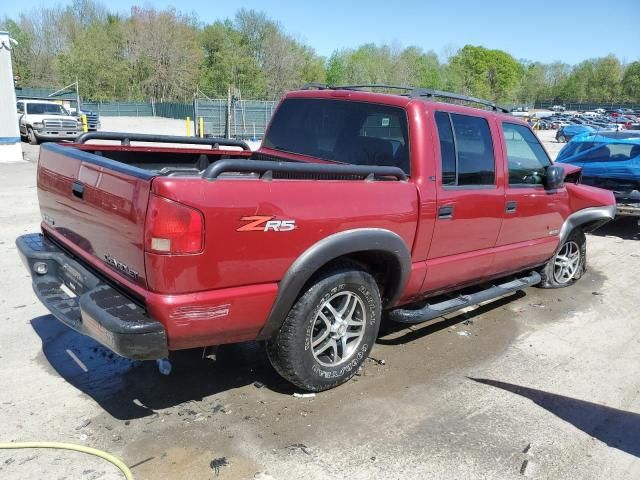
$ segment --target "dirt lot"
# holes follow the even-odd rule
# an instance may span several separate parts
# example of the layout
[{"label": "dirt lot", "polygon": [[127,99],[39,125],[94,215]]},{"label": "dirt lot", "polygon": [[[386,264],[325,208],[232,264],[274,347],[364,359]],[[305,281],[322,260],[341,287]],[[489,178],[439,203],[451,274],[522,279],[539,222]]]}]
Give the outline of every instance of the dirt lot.
[{"label": "dirt lot", "polygon": [[[640,228],[632,221],[617,221],[588,236],[589,271],[575,287],[557,290],[530,289],[495,302],[412,328],[386,326],[361,375],[340,388],[309,398],[295,398],[293,389],[272,372],[259,345],[246,344],[221,348],[215,360],[185,353],[172,376],[160,376],[153,362],[131,362],[114,356],[94,342],[60,325],[35,298],[28,275],[15,252],[14,237],[38,229],[39,218],[34,179],[37,148],[26,146],[26,163],[0,165],[0,253],[0,407],[1,441],[49,440],[78,443],[110,451],[131,466],[137,479],[289,479],[294,478],[481,479],[633,479],[640,478],[640,319],[638,275],[640,268]],[[0,478],[120,479],[116,469],[97,459],[66,451],[0,451]],[[551,141],[546,145],[554,156],[559,146]]]}]

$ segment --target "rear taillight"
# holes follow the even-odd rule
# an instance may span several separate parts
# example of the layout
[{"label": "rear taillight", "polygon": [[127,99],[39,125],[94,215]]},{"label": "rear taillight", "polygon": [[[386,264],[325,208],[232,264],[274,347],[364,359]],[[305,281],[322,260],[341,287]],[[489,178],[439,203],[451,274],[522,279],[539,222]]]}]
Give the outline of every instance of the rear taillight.
[{"label": "rear taillight", "polygon": [[145,251],[162,254],[192,254],[202,251],[204,242],[204,221],[202,213],[195,209],[171,200],[151,194],[149,200],[147,213],[145,243]]}]

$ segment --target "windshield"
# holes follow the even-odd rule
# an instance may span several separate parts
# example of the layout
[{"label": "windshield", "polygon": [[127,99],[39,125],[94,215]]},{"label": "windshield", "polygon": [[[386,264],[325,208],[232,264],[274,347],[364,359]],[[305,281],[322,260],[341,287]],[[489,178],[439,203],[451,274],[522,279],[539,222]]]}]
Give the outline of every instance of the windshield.
[{"label": "windshield", "polygon": [[57,104],[43,103],[27,103],[26,106],[28,114],[35,114],[40,115],[44,114],[51,115],[68,115],[68,113],[62,106]]},{"label": "windshield", "polygon": [[409,149],[407,120],[405,111],[401,108],[383,105],[357,102],[317,99],[294,99],[286,99],[276,112],[263,142],[265,147],[314,157],[330,161],[360,165],[397,166],[409,175]]}]

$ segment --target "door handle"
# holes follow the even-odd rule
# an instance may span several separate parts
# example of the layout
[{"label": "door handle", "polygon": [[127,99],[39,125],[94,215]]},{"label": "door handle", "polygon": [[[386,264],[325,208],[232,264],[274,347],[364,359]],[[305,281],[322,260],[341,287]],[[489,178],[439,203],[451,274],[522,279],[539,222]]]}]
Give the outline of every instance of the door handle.
[{"label": "door handle", "polygon": [[515,201],[508,201],[507,203],[506,201],[506,205],[505,209],[506,213],[515,213],[517,209],[517,202]]},{"label": "door handle", "polygon": [[82,199],[84,194],[84,184],[78,181],[74,181],[72,185],[72,192],[74,196],[80,199]]},{"label": "door handle", "polygon": [[445,206],[441,207],[438,210],[438,219],[451,219],[453,218],[454,206],[450,205]]}]

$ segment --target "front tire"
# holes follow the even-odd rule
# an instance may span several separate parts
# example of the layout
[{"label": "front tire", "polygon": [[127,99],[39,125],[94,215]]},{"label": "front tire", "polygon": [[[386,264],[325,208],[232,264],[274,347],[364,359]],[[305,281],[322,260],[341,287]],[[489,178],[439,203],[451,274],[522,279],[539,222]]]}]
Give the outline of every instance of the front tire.
[{"label": "front tire", "polygon": [[586,270],[586,238],[583,232],[575,229],[567,238],[559,248],[556,253],[542,269],[540,273],[542,280],[539,286],[542,288],[562,288],[572,285],[581,278]]},{"label": "front tire", "polygon": [[37,145],[39,144],[39,140],[35,134],[35,133],[32,128],[28,128],[28,139],[30,144],[33,145]]},{"label": "front tire", "polygon": [[267,342],[267,352],[272,365],[280,375],[293,384],[305,390],[317,392],[335,387],[349,380],[368,356],[377,338],[381,316],[381,300],[376,282],[369,273],[357,267],[348,266],[324,273],[296,301],[276,335]]}]

